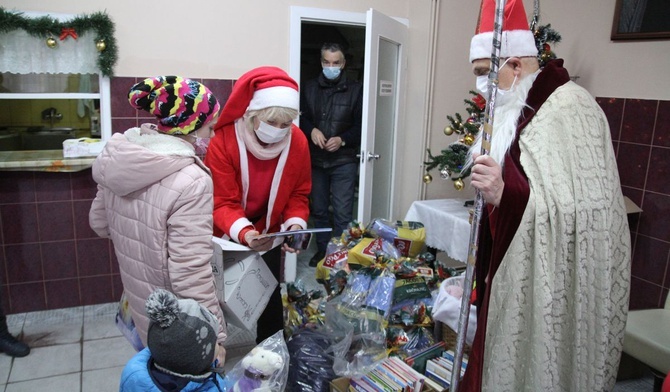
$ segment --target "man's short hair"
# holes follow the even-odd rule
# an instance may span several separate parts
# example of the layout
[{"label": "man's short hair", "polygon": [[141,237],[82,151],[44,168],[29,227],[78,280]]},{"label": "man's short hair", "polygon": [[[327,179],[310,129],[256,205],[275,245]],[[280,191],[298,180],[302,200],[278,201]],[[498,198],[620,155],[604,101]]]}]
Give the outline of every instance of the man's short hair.
[{"label": "man's short hair", "polygon": [[325,51],[335,52],[339,51],[340,52],[344,55],[344,50],[341,44],[337,43],[323,43],[321,47],[321,53],[322,57]]}]

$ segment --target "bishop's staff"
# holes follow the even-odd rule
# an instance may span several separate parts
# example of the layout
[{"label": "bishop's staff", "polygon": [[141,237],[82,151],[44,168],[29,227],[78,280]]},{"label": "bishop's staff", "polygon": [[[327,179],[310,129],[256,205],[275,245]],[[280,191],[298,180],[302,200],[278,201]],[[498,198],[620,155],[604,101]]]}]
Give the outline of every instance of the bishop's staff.
[{"label": "bishop's staff", "polygon": [[[464,347],[467,331],[474,272],[478,249],[480,222],[484,204],[484,200],[480,191],[476,190],[474,209],[471,226],[467,263],[463,286],[463,291],[458,326],[458,331],[455,350],[450,387],[450,392],[458,392]],[[490,72],[488,76],[488,94],[486,108],[484,115],[483,129],[481,147],[481,156],[490,153],[493,128],[495,103],[498,85],[499,58],[501,47],[501,39],[503,27],[504,12],[506,0],[496,0]]]}]

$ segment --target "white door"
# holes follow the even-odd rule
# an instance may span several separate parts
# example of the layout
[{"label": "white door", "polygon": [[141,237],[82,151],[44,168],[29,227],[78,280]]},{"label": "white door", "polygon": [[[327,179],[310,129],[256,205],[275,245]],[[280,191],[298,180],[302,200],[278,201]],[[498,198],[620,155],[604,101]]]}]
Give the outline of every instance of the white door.
[{"label": "white door", "polygon": [[406,62],[404,46],[407,39],[407,26],[373,9],[369,10],[366,14],[324,9],[292,6],[291,11],[289,74],[296,80],[300,80],[300,65],[301,23],[306,22],[365,26],[366,32],[364,71],[364,86],[360,172],[358,196],[358,210],[355,215],[357,220],[366,225],[373,218],[391,218],[395,186],[394,177],[395,167],[403,163],[395,161],[397,147],[396,138],[398,127],[402,120],[402,107],[404,100],[403,74]]},{"label": "white door", "polygon": [[394,174],[396,165],[403,164],[395,161],[397,149],[396,136],[399,125],[402,121],[404,89],[403,80],[406,61],[404,47],[407,36],[407,26],[371,8],[367,13],[366,24],[366,46],[365,53],[363,110],[358,205],[358,221],[367,224],[373,218],[391,219],[395,185]]}]

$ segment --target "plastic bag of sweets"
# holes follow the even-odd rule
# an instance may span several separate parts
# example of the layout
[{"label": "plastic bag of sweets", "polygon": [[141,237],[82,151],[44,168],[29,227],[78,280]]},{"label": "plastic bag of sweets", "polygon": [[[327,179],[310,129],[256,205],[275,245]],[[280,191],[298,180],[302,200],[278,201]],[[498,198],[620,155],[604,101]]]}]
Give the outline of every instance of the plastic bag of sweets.
[{"label": "plastic bag of sweets", "polygon": [[365,303],[368,308],[372,308],[378,310],[386,320],[388,318],[393,299],[393,293],[396,279],[394,274],[385,268],[379,270],[382,272],[372,280],[368,292]]},{"label": "plastic bag of sweets", "polygon": [[420,277],[405,279],[397,279],[395,284],[393,298],[393,304],[391,309],[390,322],[394,324],[402,324],[406,325],[419,324],[424,324],[430,321],[430,313],[432,310],[433,301],[431,292],[424,278]]},{"label": "plastic bag of sweets", "polygon": [[356,266],[367,267],[371,265],[381,256],[390,259],[396,260],[401,257],[400,252],[390,243],[381,238],[362,238],[359,243],[349,250],[348,255],[348,262],[351,268],[355,269]]},{"label": "plastic bag of sweets", "polygon": [[336,237],[333,237],[327,246],[326,255],[317,265],[315,272],[315,278],[317,282],[323,285],[327,293],[330,294],[335,287],[331,285],[331,284],[338,272],[343,270],[347,274],[351,271],[347,262],[349,249],[346,244]]},{"label": "plastic bag of sweets", "polygon": [[380,237],[392,244],[399,250],[402,256],[416,257],[423,248],[425,244],[426,236],[424,225],[420,222],[408,221],[397,221],[393,222],[377,218],[370,222],[366,230],[371,235],[375,237]]}]

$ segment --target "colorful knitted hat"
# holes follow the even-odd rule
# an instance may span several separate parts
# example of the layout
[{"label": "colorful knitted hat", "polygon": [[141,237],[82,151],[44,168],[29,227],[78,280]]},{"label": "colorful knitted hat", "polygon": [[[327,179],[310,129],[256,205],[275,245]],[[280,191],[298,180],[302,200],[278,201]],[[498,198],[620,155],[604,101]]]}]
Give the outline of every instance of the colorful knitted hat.
[{"label": "colorful knitted hat", "polygon": [[156,367],[163,372],[181,377],[186,377],[192,379],[203,379],[210,375],[215,356],[215,352],[217,341],[218,321],[212,313],[193,299],[177,299],[175,295],[168,291],[161,289],[156,289],[148,298],[146,302],[146,311],[150,321],[147,337],[147,343]]},{"label": "colorful knitted hat", "polygon": [[222,111],[217,127],[230,123],[243,116],[247,110],[257,110],[272,107],[284,107],[299,110],[300,104],[300,99],[297,82],[289,76],[286,72],[279,68],[270,66],[263,66],[251,70],[244,74],[234,83],[232,91]]},{"label": "colorful knitted hat", "polygon": [[218,113],[220,106],[217,100],[209,89],[200,83],[189,79],[185,79],[178,76],[160,76],[152,78],[148,78],[138,83],[131,88],[128,95],[129,101],[134,108],[144,110],[159,118],[158,130],[168,134],[188,134],[200,128],[209,121]]},{"label": "colorful knitted hat", "polygon": [[[537,56],[538,51],[533,34],[529,28],[525,11],[522,0],[507,0],[504,11],[501,42],[500,58]],[[496,0],[482,0],[481,13],[475,35],[471,40],[470,55],[470,62],[479,59],[490,58],[492,53],[494,24],[496,4]]]}]

